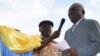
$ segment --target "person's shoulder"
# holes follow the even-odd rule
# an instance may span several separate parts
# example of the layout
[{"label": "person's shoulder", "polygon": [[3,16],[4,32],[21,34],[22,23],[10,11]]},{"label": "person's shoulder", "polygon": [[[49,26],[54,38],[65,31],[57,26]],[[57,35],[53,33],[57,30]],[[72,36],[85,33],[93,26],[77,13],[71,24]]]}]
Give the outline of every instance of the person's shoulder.
[{"label": "person's shoulder", "polygon": [[86,19],[86,22],[91,23],[98,23],[96,20],[92,19]]},{"label": "person's shoulder", "polygon": [[87,22],[98,22],[96,20],[92,19],[86,19]]},{"label": "person's shoulder", "polygon": [[86,19],[87,24],[90,26],[97,25],[98,24],[99,26],[99,24],[96,20],[92,19]]},{"label": "person's shoulder", "polygon": [[87,22],[98,22],[96,20],[92,19],[86,19]]}]

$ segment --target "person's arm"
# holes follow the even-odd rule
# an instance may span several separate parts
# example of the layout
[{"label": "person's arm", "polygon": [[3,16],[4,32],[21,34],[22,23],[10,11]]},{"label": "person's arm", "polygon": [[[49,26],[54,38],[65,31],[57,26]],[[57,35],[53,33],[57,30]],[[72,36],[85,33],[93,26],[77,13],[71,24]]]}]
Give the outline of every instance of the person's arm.
[{"label": "person's arm", "polygon": [[59,38],[60,32],[61,31],[55,31],[50,37],[45,39],[41,42],[41,46],[38,48],[33,50],[36,51],[41,50],[43,48],[50,42],[54,40],[53,39],[57,38],[58,36]]}]

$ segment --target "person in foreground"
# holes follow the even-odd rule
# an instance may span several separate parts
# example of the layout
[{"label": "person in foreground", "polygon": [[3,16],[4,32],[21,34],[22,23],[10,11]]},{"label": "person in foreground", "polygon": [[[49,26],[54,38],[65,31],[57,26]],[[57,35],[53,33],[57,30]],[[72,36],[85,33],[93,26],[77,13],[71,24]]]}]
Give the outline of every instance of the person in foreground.
[{"label": "person in foreground", "polygon": [[97,21],[96,21],[92,19],[85,19],[84,14],[85,16],[85,11],[83,6],[79,3],[74,3],[74,5],[73,3],[69,9],[68,15],[70,20],[73,24],[73,25],[70,29],[66,31],[65,35],[65,39],[68,43],[70,47],[70,48],[65,51],[63,51],[63,55],[61,56],[67,56],[69,52],[70,56],[96,56],[96,55],[100,50],[100,27]]},{"label": "person in foreground", "polygon": [[30,56],[35,55],[33,53],[33,49],[34,51],[38,50],[41,50],[43,48],[50,42],[54,39],[58,37],[59,32],[57,31],[56,31],[52,34],[50,38],[45,38],[47,39],[43,40],[38,36],[33,36],[31,37],[26,34],[23,33],[18,30],[5,26],[0,26],[0,41],[1,47],[0,45],[1,56]]},{"label": "person in foreground", "polygon": [[[41,38],[42,38],[42,40],[46,40],[48,38],[56,37],[56,38],[59,37],[60,32],[59,31],[56,31],[52,34],[52,27],[53,27],[53,22],[51,22],[50,20],[45,20],[40,22],[40,24],[39,24],[39,30],[41,32]],[[58,49],[55,48],[55,43],[53,41],[49,43],[43,49],[41,49],[35,52],[33,56],[61,56],[61,52]],[[52,34],[52,35],[51,34]]]}]

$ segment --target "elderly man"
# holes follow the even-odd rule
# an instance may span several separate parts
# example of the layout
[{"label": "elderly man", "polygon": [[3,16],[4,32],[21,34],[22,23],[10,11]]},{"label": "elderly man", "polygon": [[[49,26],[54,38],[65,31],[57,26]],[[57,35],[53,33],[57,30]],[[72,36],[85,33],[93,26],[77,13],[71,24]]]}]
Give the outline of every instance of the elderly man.
[{"label": "elderly man", "polygon": [[[66,31],[65,36],[65,40],[67,41],[71,48],[66,50],[66,51],[63,52],[63,56],[67,56],[69,52],[71,56],[95,56],[100,50],[99,51],[100,47],[100,27],[97,21],[90,19],[85,19],[84,17],[85,11],[82,5],[78,3],[74,3],[74,5],[73,3],[69,9],[69,11],[68,15],[70,19],[70,20],[73,24],[73,25],[70,29]],[[66,53],[67,50],[68,53]]]}]

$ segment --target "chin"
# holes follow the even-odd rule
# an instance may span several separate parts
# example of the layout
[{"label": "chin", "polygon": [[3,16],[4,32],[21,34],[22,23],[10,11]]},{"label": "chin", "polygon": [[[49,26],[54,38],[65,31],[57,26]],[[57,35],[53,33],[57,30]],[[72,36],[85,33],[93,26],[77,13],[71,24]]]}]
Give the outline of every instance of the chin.
[{"label": "chin", "polygon": [[76,23],[76,21],[72,20],[71,21],[72,23]]},{"label": "chin", "polygon": [[45,36],[50,36],[50,34],[45,34]]}]

